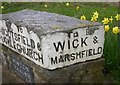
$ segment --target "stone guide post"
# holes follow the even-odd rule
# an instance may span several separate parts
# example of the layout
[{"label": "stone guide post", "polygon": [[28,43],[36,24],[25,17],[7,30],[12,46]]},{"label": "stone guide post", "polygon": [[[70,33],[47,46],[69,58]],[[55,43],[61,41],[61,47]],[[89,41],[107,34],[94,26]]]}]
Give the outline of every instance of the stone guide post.
[{"label": "stone guide post", "polygon": [[[102,57],[103,53],[104,37],[104,30],[102,24],[101,24],[97,22],[92,22],[84,20],[81,20],[74,18],[62,15],[51,13],[37,11],[25,9],[27,10],[25,10],[20,11],[3,15],[3,19],[1,21],[0,19],[0,24],[2,24],[0,27],[1,37],[0,42],[3,46],[3,67],[4,73],[3,78],[5,74],[11,75],[15,80],[16,78],[16,82],[37,83],[103,83],[105,80],[104,76],[102,72],[103,67],[104,63],[104,59]],[[10,82],[12,81],[11,79]]]}]

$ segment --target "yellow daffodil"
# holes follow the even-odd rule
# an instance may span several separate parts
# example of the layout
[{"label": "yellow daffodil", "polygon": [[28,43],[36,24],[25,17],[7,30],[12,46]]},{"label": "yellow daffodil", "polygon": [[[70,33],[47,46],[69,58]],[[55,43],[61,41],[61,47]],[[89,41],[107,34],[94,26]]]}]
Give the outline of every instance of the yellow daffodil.
[{"label": "yellow daffodil", "polygon": [[117,26],[113,28],[112,32],[115,34],[119,33],[120,31],[120,30]]},{"label": "yellow daffodil", "polygon": [[76,9],[77,11],[79,8],[79,6],[77,6]]},{"label": "yellow daffodil", "polygon": [[99,13],[97,11],[93,13],[93,17],[99,18],[98,17]]},{"label": "yellow daffodil", "polygon": [[109,21],[112,23],[113,20],[112,15],[110,19],[109,17]]},{"label": "yellow daffodil", "polygon": [[102,20],[103,24],[108,24],[109,23],[109,19],[108,18],[104,18],[104,20]]},{"label": "yellow daffodil", "polygon": [[97,15],[93,15],[93,17],[97,19],[99,17]]},{"label": "yellow daffodil", "polygon": [[92,21],[96,22],[97,20],[97,18],[95,17],[91,17],[91,21]]},{"label": "yellow daffodil", "polygon": [[1,6],[1,9],[4,9],[4,6]]},{"label": "yellow daffodil", "polygon": [[106,32],[109,31],[110,28],[109,25],[105,25],[104,29]]},{"label": "yellow daffodil", "polygon": [[120,27],[118,30],[118,33],[120,33]]},{"label": "yellow daffodil", "polygon": [[67,3],[66,2],[66,6],[69,6],[71,4]]},{"label": "yellow daffodil", "polygon": [[82,15],[80,19],[82,20],[86,20],[86,18],[83,14],[83,17]]},{"label": "yellow daffodil", "polygon": [[45,3],[44,7],[47,8],[48,7]]},{"label": "yellow daffodil", "polygon": [[117,21],[120,20],[120,14],[117,14],[115,17]]}]

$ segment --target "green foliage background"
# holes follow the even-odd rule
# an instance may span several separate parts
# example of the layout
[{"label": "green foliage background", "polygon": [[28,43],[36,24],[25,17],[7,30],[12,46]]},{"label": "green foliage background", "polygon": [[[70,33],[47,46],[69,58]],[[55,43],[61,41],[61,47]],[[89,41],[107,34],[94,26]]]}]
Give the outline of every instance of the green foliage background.
[{"label": "green foliage background", "polygon": [[[105,59],[105,66],[104,73],[108,74],[109,76],[113,78],[114,82],[117,82],[115,83],[120,84],[120,56],[118,52],[118,51],[120,48],[118,50],[118,38],[117,40],[118,35],[112,33],[112,29],[113,27],[118,25],[118,23],[115,19],[114,17],[117,13],[118,15],[118,6],[114,3],[89,3],[79,3],[71,2],[69,6],[64,5],[67,3],[63,2],[59,2],[55,3],[51,2],[45,2],[47,3],[41,2],[24,2],[8,3],[6,2],[2,3],[2,6],[4,6],[4,9],[2,9],[2,13],[8,13],[17,11],[25,9],[29,9],[41,11],[45,11],[53,13],[56,13],[73,17],[80,18],[80,16],[85,15],[87,18],[87,20],[90,20],[93,14],[93,12],[98,11],[99,15],[98,22],[100,22],[106,17],[111,18],[109,17],[113,16],[113,20],[114,19],[112,23],[109,23],[110,27],[110,31],[105,33],[105,37],[104,52],[104,56],[103,56]],[[48,7],[46,8],[44,7],[45,3]],[[76,8],[78,6],[80,7],[77,11]]]}]

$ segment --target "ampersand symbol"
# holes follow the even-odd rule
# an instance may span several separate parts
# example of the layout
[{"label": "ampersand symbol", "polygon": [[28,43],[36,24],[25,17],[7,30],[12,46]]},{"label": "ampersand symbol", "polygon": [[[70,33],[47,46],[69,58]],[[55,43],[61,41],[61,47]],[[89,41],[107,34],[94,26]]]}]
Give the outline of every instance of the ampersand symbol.
[{"label": "ampersand symbol", "polygon": [[97,36],[94,36],[93,38],[93,42],[94,44],[98,43]]}]

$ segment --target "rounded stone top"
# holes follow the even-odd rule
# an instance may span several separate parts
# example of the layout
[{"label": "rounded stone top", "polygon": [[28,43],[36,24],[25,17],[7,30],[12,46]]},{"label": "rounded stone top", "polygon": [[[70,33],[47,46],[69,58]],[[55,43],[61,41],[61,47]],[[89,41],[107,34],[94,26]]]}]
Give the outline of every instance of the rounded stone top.
[{"label": "rounded stone top", "polygon": [[2,19],[7,20],[7,19],[11,21],[11,22],[17,24],[15,25],[24,27],[25,26],[28,30],[29,31],[31,30],[36,32],[39,35],[50,33],[52,33],[58,31],[67,31],[71,29],[80,28],[87,27],[95,25],[101,25],[101,24],[97,22],[93,22],[85,20],[80,20],[76,18],[70,17],[63,15],[52,13],[45,12],[41,11],[38,11],[26,9],[24,10],[11,13],[5,14],[2,15]]}]

